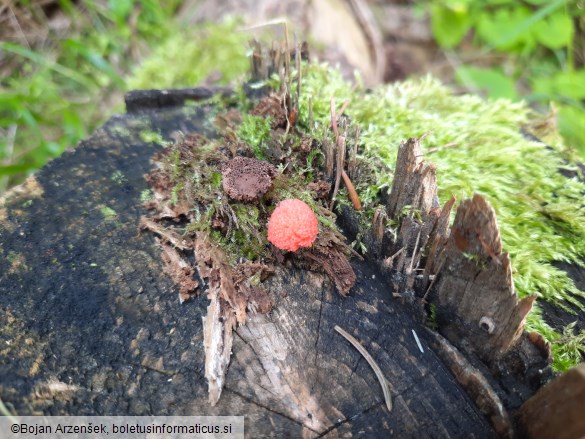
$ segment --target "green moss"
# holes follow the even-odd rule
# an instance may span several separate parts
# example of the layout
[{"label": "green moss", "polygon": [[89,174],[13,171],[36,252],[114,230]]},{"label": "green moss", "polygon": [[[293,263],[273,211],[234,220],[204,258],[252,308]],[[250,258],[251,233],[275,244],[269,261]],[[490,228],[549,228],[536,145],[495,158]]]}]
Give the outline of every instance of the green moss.
[{"label": "green moss", "polygon": [[110,179],[116,183],[116,184],[121,185],[125,184],[127,181],[127,179],[122,172],[118,170],[113,173],[112,174],[110,178]]},{"label": "green moss", "polygon": [[151,189],[145,189],[141,192],[140,197],[140,201],[143,203],[147,202],[153,199],[154,195]]},{"label": "green moss", "polygon": [[556,331],[544,321],[541,309],[536,305],[526,319],[526,330],[536,332],[540,334],[551,344],[551,348],[553,359],[553,368],[558,371],[565,371],[578,364],[583,361],[581,356],[585,355],[585,331],[576,334],[574,330],[575,322],[568,325],[564,328],[562,334]]},{"label": "green moss", "polygon": [[145,130],[140,132],[140,138],[143,142],[150,143],[157,143],[162,145],[166,143],[165,142],[162,136],[159,132],[156,132],[148,130]]},{"label": "green moss", "polygon": [[[584,295],[564,273],[553,266],[552,261],[563,261],[582,265],[585,254],[585,213],[581,207],[585,185],[575,178],[567,179],[557,172],[557,168],[574,168],[565,161],[570,155],[559,142],[549,148],[522,135],[522,128],[531,122],[534,116],[525,104],[503,100],[487,101],[472,95],[457,96],[433,78],[416,79],[367,91],[358,83],[357,87],[343,80],[339,72],[324,65],[310,64],[304,69],[298,124],[305,132],[327,133],[330,122],[330,99],[335,96],[338,109],[345,100],[351,100],[345,113],[360,130],[360,151],[357,158],[359,178],[354,181],[365,209],[360,215],[363,225],[370,221],[381,194],[391,186],[397,149],[402,140],[427,134],[422,144],[428,160],[436,163],[440,199],[443,203],[453,194],[460,200],[479,192],[488,199],[496,211],[505,250],[511,254],[516,289],[521,297],[532,294],[561,306],[572,308],[580,306],[575,297]],[[233,23],[222,27],[204,30],[205,38],[186,35],[175,36],[156,52],[152,59],[138,68],[129,86],[137,88],[193,86],[205,79],[214,67],[225,69],[222,80],[226,82],[239,76],[248,67],[243,48],[248,35],[233,33]],[[184,186],[191,199],[205,199],[209,209],[199,213],[201,224],[210,221],[213,211],[223,204],[215,198],[220,192],[221,177],[217,171],[200,169],[188,176],[184,169],[172,177],[176,184],[185,176],[194,184]],[[281,199],[296,198],[304,200],[314,209],[322,226],[335,228],[334,219],[319,208],[305,187],[312,173],[310,169],[305,172],[296,172],[294,177],[278,176],[270,194],[272,207]],[[271,132],[268,120],[245,114],[236,136],[250,145],[258,158],[265,158]],[[211,235],[236,254],[238,245],[245,240],[256,243],[245,227],[254,228],[254,216],[241,221],[243,229],[234,229],[227,238],[215,229]],[[559,341],[577,340],[578,334],[568,338],[546,328],[541,316],[536,312],[529,316],[528,326],[539,330],[556,347]],[[251,107],[240,87],[232,101],[243,112]],[[314,126],[308,127],[309,97],[311,97]],[[343,188],[337,197],[337,205],[348,205]],[[556,370],[564,370],[569,362],[555,359]],[[245,252],[251,257],[261,248],[254,245]],[[556,133],[544,133],[545,139],[558,139]],[[311,160],[321,160],[316,153]],[[577,357],[563,354],[564,359]],[[174,164],[182,166],[177,158]]]},{"label": "green moss", "polygon": [[100,208],[100,212],[105,219],[108,220],[112,219],[117,216],[117,215],[116,211],[109,207],[105,206]]},{"label": "green moss", "polygon": [[237,131],[237,135],[240,140],[250,145],[255,157],[262,160],[266,158],[266,151],[271,132],[271,119],[247,114],[243,116],[242,121]]},{"label": "green moss", "polygon": [[[582,295],[566,275],[550,265],[554,261],[564,261],[579,264],[585,255],[585,213],[579,206],[585,192],[585,185],[575,178],[568,179],[559,174],[557,169],[566,165],[563,161],[562,146],[547,147],[540,143],[526,139],[520,131],[529,120],[531,112],[525,105],[504,100],[486,101],[476,96],[456,96],[434,79],[426,78],[379,88],[372,92],[352,91],[351,86],[340,78],[339,73],[322,66],[312,66],[307,71],[303,85],[304,94],[301,98],[301,118],[307,118],[308,96],[313,95],[313,116],[320,126],[329,124],[329,102],[332,95],[338,100],[352,99],[346,113],[363,127],[360,137],[363,147],[362,158],[370,161],[378,159],[393,168],[399,143],[407,138],[428,133],[422,144],[426,151],[433,151],[426,159],[437,164],[440,200],[444,202],[453,194],[462,199],[478,192],[487,197],[496,210],[505,249],[511,253],[517,290],[521,296],[535,293],[562,306],[576,302],[572,296]],[[381,176],[374,191],[391,185],[392,175]]]},{"label": "green moss", "polygon": [[248,34],[236,31],[237,22],[231,21],[223,24],[209,24],[198,27],[196,31],[186,31],[178,32],[170,37],[159,46],[151,56],[135,69],[127,84],[129,89],[144,89],[182,87],[194,87],[199,85],[212,75],[217,75],[218,82],[225,84],[242,75],[248,70],[249,62],[246,56],[245,43],[250,38]]}]

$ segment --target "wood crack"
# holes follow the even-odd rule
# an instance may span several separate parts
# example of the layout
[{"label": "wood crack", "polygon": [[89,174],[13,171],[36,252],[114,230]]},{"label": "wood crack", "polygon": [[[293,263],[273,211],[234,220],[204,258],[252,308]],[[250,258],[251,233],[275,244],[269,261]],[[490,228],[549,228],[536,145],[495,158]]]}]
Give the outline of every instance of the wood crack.
[{"label": "wood crack", "polygon": [[227,385],[224,387],[224,391],[227,391],[239,397],[245,401],[254,405],[271,413],[273,413],[286,419],[292,422],[317,434],[319,434],[319,432],[307,426],[303,423],[298,420],[277,411],[261,404],[256,401],[245,396],[236,391],[231,389]]}]

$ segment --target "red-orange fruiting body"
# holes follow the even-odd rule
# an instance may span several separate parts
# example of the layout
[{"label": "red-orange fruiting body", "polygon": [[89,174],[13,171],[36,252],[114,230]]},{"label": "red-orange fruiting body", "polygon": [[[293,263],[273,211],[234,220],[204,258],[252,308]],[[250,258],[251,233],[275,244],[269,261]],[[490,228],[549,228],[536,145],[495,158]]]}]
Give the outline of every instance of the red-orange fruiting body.
[{"label": "red-orange fruiting body", "polygon": [[288,199],[279,203],[270,218],[268,225],[268,240],[274,245],[281,250],[296,251],[300,247],[310,247],[314,241],[318,233],[318,221],[312,209],[304,202],[298,199]]}]

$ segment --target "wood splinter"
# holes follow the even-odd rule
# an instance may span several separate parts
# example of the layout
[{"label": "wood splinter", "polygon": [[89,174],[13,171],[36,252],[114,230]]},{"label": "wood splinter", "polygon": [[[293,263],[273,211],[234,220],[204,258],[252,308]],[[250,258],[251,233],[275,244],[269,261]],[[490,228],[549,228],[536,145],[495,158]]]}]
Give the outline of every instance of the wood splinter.
[{"label": "wood splinter", "polygon": [[388,411],[392,411],[392,403],[390,391],[389,384],[378,365],[375,361],[362,345],[351,335],[337,325],[333,328],[351,343],[360,353],[366,360],[374,371],[379,381],[383,391],[384,397]]}]

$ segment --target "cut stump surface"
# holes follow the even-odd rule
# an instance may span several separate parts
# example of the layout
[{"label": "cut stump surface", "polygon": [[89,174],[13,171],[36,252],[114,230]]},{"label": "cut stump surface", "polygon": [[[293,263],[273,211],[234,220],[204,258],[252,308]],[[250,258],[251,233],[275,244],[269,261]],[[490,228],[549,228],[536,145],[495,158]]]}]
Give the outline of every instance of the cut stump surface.
[{"label": "cut stump surface", "polygon": [[[425,332],[391,296],[391,288],[382,282],[373,264],[353,262],[358,282],[346,298],[339,295],[326,275],[283,267],[268,281],[275,306],[268,315],[254,315],[237,330],[223,393],[216,407],[209,406],[205,376],[202,319],[209,303],[204,293],[180,305],[177,295],[178,288],[163,271],[161,252],[152,235],[139,232],[139,219],[145,214],[140,195],[148,187],[143,176],[150,168],[150,157],[161,147],[143,140],[145,133],[158,132],[168,141],[175,132],[211,134],[213,109],[205,107],[151,109],[112,118],[90,138],[45,167],[18,190],[13,191],[0,201],[0,394],[5,404],[17,414],[120,415],[245,415],[247,437],[348,437],[362,431],[367,437],[494,437],[493,430],[435,355]],[[333,329],[337,324],[358,339],[377,362],[391,385],[393,409],[388,413],[376,375],[358,352]],[[416,331],[425,352],[420,352],[411,330]]]}]

